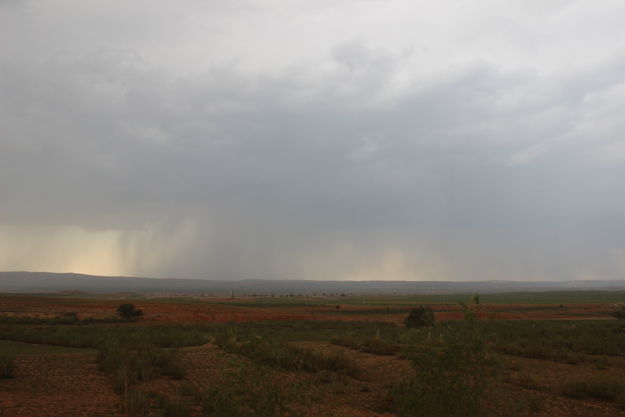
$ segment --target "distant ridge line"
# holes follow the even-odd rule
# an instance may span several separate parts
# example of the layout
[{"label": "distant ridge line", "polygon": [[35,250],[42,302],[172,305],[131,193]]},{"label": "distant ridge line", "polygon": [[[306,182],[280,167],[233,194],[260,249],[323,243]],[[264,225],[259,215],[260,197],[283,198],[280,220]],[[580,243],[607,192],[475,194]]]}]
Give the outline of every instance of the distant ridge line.
[{"label": "distant ridge line", "polygon": [[225,280],[217,280],[112,276],[103,276],[73,273],[60,273],[17,271],[0,272],[0,292],[9,293],[44,293],[64,291],[76,291],[101,293],[120,292],[165,293],[200,293],[218,295],[234,293],[241,295],[250,294],[395,294],[420,293],[466,293],[475,292],[488,293],[522,291],[582,290],[595,290],[610,291],[625,290],[625,280],[532,281],[517,281],[495,280],[471,281],[344,281],[259,279]]}]

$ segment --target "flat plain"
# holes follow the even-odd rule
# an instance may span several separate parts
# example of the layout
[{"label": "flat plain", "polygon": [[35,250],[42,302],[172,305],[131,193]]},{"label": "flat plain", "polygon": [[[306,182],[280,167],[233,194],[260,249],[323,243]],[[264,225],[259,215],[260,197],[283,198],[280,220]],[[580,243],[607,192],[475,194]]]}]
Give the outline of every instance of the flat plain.
[{"label": "flat plain", "polygon": [[[0,295],[0,359],[4,377],[0,379],[0,416],[14,416],[458,416],[625,416],[625,321],[613,317],[625,301],[625,292],[564,291],[535,293],[403,295],[378,297],[341,295],[220,297],[68,293],[45,295]],[[403,323],[414,307],[429,306],[434,313],[435,325],[408,329]],[[140,318],[124,319],[115,313],[122,303],[144,312]]]}]

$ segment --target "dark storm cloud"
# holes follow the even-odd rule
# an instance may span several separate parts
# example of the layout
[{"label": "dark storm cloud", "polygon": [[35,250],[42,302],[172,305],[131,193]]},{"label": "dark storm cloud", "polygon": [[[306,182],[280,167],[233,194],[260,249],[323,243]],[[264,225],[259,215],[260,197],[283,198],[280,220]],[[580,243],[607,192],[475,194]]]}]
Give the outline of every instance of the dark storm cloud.
[{"label": "dark storm cloud", "polygon": [[[251,73],[234,64],[214,65],[202,72],[174,73],[149,65],[132,49],[101,47],[87,53],[49,53],[29,66],[26,59],[5,59],[0,62],[0,221],[5,227],[5,247],[16,246],[25,254],[37,235],[53,229],[60,241],[66,230],[84,230],[75,240],[76,257],[83,242],[107,238],[120,273],[165,276],[225,278],[406,279],[550,279],[590,277],[617,278],[623,271],[625,219],[623,122],[619,116],[625,96],[624,58],[616,56],[597,64],[544,75],[528,69],[506,70],[485,62],[463,64],[393,87],[411,58],[358,40],[336,44],[329,52],[330,70],[294,66],[270,73]],[[0,258],[6,266],[17,265],[16,249]],[[36,247],[43,251],[59,243],[56,239]]]}]

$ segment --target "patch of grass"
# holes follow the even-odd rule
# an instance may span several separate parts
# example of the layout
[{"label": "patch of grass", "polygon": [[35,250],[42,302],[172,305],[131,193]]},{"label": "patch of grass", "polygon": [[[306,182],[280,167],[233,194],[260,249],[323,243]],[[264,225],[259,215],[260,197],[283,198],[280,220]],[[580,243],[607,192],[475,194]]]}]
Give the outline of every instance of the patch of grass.
[{"label": "patch of grass", "polygon": [[505,417],[526,417],[533,416],[537,415],[542,412],[544,408],[544,404],[540,397],[533,394],[529,394],[521,397],[516,400],[513,405],[511,409],[506,412]]},{"label": "patch of grass", "polygon": [[535,376],[527,373],[521,373],[519,376],[518,382],[522,387],[535,390],[539,388],[539,385],[537,380]]},{"label": "patch of grass", "polygon": [[573,379],[566,381],[562,388],[561,392],[566,396],[572,398],[580,398],[589,397],[601,400],[610,401],[617,401],[622,398],[625,386],[621,381],[612,377],[604,376],[595,376],[595,377],[579,379]]},{"label": "patch of grass", "polygon": [[501,353],[509,355],[536,359],[547,360],[563,363],[576,364],[584,361],[585,359],[583,354],[579,352],[573,352],[550,348],[547,346],[533,345],[522,347],[512,344],[513,345],[499,346],[495,349]]},{"label": "patch of grass", "polygon": [[[426,344],[408,345],[406,355],[414,364],[416,376],[402,384],[396,392],[397,404],[400,416],[445,417],[480,417],[488,415],[485,400],[496,365],[478,329],[473,326],[466,325],[462,327],[455,327],[456,333],[446,333],[444,338],[436,339],[429,338]],[[417,330],[417,336],[424,330]]]},{"label": "patch of grass", "polygon": [[98,352],[97,361],[99,369],[112,375],[115,390],[119,392],[138,381],[147,381],[160,374],[168,375],[175,379],[182,379],[185,375],[185,370],[180,361],[176,350],[160,349],[151,345],[142,344],[135,345],[117,342],[104,345]]},{"label": "patch of grass", "polygon": [[151,394],[143,390],[133,388],[128,391],[125,400],[124,398],[125,411],[129,417],[147,417],[150,412]]},{"label": "patch of grass", "polygon": [[533,321],[519,320],[517,321],[490,321],[483,324],[484,329],[489,335],[489,339],[496,350],[508,354],[573,363],[584,359],[584,357],[577,354],[625,355],[625,323],[616,320],[612,321]]},{"label": "patch of grass", "polygon": [[179,388],[179,394],[183,396],[187,396],[192,397],[196,399],[199,399],[199,395],[200,393],[198,389],[191,383],[188,381],[182,381]]},{"label": "patch of grass", "polygon": [[400,334],[405,330],[401,327],[396,326],[392,323],[371,321],[329,321],[321,320],[315,321],[311,320],[307,321],[286,320],[284,321],[275,321],[219,324],[207,327],[207,331],[216,339],[235,337],[241,340],[249,339],[258,336],[277,340],[300,341],[327,341],[338,335],[347,335],[359,339],[363,339],[375,336],[389,340],[398,340]]},{"label": "patch of grass", "polygon": [[11,378],[14,376],[15,364],[15,358],[13,355],[6,353],[0,353],[0,378]]},{"label": "patch of grass", "polygon": [[68,347],[89,348],[97,349],[112,341],[120,341],[131,344],[148,344],[157,347],[165,348],[203,345],[207,340],[207,327],[176,325],[151,325],[139,326],[132,324],[124,323],[113,326],[90,325],[86,326],[54,326],[36,327],[21,325],[0,325],[0,339]]},{"label": "patch of grass", "polygon": [[51,345],[27,343],[9,340],[0,340],[0,355],[4,352],[10,353],[16,356],[36,356],[54,354],[95,353],[95,350],[83,348],[71,348]]},{"label": "patch of grass", "polygon": [[354,360],[348,357],[342,352],[318,352],[310,348],[294,346],[283,341],[267,339],[258,336],[250,339],[241,341],[230,339],[215,341],[218,345],[226,351],[242,355],[259,362],[290,371],[305,371],[313,373],[324,371],[340,372],[352,376],[357,376],[359,372]]},{"label": "patch of grass", "polygon": [[359,340],[348,336],[339,336],[332,338],[331,342],[334,344],[346,347],[367,353],[384,356],[389,356],[397,354],[400,350],[400,346],[397,342],[385,340],[377,337],[369,338],[363,340]]},{"label": "patch of grass", "polygon": [[181,361],[177,350],[170,350],[165,352],[161,355],[160,360],[157,364],[161,369],[164,375],[170,376],[172,379],[183,380],[186,374],[186,370]]},{"label": "patch of grass", "polygon": [[162,417],[191,417],[191,412],[189,408],[185,403],[178,400],[173,400],[163,395],[158,395],[158,405],[162,412]]},{"label": "patch of grass", "polygon": [[[291,384],[286,384],[262,366],[253,364],[234,366],[225,374],[220,382],[211,386],[202,393],[202,404],[204,415],[214,417],[279,417],[294,416],[293,404],[302,400],[301,391],[298,386]],[[261,380],[265,383],[257,383]]]}]

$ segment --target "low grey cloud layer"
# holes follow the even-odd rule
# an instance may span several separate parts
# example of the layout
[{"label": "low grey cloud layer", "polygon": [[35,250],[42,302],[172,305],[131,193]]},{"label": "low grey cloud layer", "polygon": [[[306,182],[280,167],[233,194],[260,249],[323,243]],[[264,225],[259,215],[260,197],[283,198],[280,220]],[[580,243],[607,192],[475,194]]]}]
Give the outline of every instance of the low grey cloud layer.
[{"label": "low grey cloud layer", "polygon": [[616,24],[625,14],[625,8],[615,1],[600,9],[585,1],[512,2],[505,11],[498,2],[480,1],[469,10],[461,2],[447,1],[443,7],[411,2],[346,1],[309,5],[305,2],[138,2],[123,7],[104,2],[0,2],[0,24],[7,35],[0,42],[0,268],[222,279],[265,278],[298,279],[544,279],[621,278],[625,270],[625,143],[622,113],[625,103],[625,31]]}]

